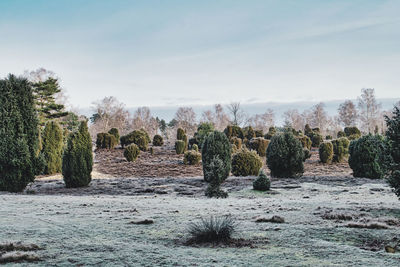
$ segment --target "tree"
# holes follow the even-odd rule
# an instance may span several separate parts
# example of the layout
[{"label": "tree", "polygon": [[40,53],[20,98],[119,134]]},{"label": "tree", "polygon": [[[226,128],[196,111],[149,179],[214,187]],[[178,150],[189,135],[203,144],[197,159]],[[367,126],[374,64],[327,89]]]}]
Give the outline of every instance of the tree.
[{"label": "tree", "polygon": [[388,150],[390,157],[387,161],[388,169],[387,181],[393,189],[396,195],[400,198],[400,105],[396,105],[393,110],[391,117],[385,116],[386,123],[388,128],[386,134],[388,140],[389,148]]},{"label": "tree", "polygon": [[338,109],[339,119],[340,123],[344,126],[342,127],[356,126],[357,118],[358,116],[356,107],[354,103],[350,100],[347,100],[341,104],[340,105]]},{"label": "tree", "polygon": [[378,122],[380,112],[381,104],[376,101],[375,94],[375,90],[371,88],[363,88],[361,91],[362,93],[358,100],[359,115],[361,123],[361,127],[364,132],[371,133],[375,130],[374,129]]},{"label": "tree", "polygon": [[63,133],[62,129],[58,123],[54,121],[47,122],[42,134],[42,145],[43,143],[42,153],[46,162],[44,173],[47,174],[52,174],[61,172],[62,164],[63,140]]},{"label": "tree", "polygon": [[212,123],[214,126],[216,130],[222,131],[229,123],[229,118],[225,113],[221,104],[216,104],[214,107],[214,112],[211,110],[207,110],[202,113],[202,117],[201,122]]},{"label": "tree", "polygon": [[182,128],[186,131],[187,134],[192,135],[196,129],[196,115],[192,107],[180,107],[177,111],[175,115],[176,124],[175,126]]},{"label": "tree", "polygon": [[31,85],[26,78],[18,78],[11,74],[5,79],[0,81],[0,172],[0,191],[18,192],[23,190],[29,182],[33,182],[39,168],[39,158],[38,156],[39,148],[38,121],[36,113],[33,92]]},{"label": "tree", "polygon": [[311,124],[313,128],[318,127],[322,133],[325,132],[328,120],[328,117],[326,112],[324,108],[325,108],[325,104],[321,102],[320,103],[312,107],[311,114],[310,120],[311,118],[310,124]]},{"label": "tree", "polygon": [[138,130],[143,129],[152,136],[156,135],[157,133],[158,125],[157,120],[153,117],[152,117],[150,109],[147,107],[140,107],[135,111],[132,123],[132,128]]},{"label": "tree", "polygon": [[254,129],[259,130],[266,131],[270,128],[268,127],[274,126],[275,121],[274,117],[275,119],[274,111],[271,109],[267,109],[267,110],[265,113],[261,114],[256,114],[250,117],[248,121],[249,125],[253,127]]},{"label": "tree", "polygon": [[288,109],[284,114],[284,123],[286,127],[290,127],[298,131],[299,130],[303,130],[303,129],[305,125],[304,118],[299,112],[297,109]]},{"label": "tree", "polygon": [[230,113],[231,117],[231,123],[232,125],[241,126],[246,120],[246,116],[243,110],[242,110],[240,102],[233,102],[228,105],[228,109]]}]

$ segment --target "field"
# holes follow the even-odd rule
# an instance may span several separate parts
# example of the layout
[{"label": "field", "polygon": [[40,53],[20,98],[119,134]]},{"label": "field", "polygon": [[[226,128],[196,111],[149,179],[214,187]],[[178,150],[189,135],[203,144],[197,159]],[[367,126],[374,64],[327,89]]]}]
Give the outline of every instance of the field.
[{"label": "field", "polygon": [[[17,264],[19,257],[27,257],[28,261],[19,261],[20,266],[46,265],[85,266],[89,265],[144,266],[164,265],[169,266],[380,266],[400,266],[400,254],[384,251],[400,244],[400,212],[398,199],[384,181],[378,180],[353,178],[348,164],[324,165],[318,162],[317,151],[306,163],[304,177],[297,179],[273,179],[271,191],[262,193],[251,190],[254,177],[229,177],[222,187],[230,193],[228,199],[208,199],[203,195],[207,184],[203,183],[201,165],[189,167],[182,164],[182,156],[174,155],[171,148],[156,150],[154,156],[144,152],[136,163],[130,163],[123,161],[122,150],[96,152],[94,178],[88,188],[65,189],[61,176],[41,177],[28,187],[23,194],[0,193],[2,221],[0,225],[0,244],[14,243],[21,242],[21,251],[10,264]],[[193,245],[186,244],[188,223],[211,215],[231,215],[238,223],[233,242],[225,244]],[[283,217],[284,223],[267,222],[274,215]]]}]

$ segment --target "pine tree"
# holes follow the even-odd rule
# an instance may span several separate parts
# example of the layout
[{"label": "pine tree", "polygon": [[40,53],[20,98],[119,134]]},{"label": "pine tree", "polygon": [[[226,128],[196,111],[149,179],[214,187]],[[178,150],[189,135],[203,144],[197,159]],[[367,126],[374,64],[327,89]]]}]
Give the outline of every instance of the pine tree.
[{"label": "pine tree", "polygon": [[57,79],[50,76],[47,80],[43,81],[39,81],[32,84],[34,92],[36,108],[38,113],[40,125],[44,125],[49,120],[64,117],[69,114],[63,110],[65,109],[64,105],[56,103],[56,94],[60,93],[61,89]]},{"label": "pine tree", "polygon": [[91,174],[93,163],[92,144],[90,135],[88,131],[87,121],[82,121],[78,131],[70,134],[68,140],[67,146],[63,155],[62,168],[62,172],[66,186],[67,187],[78,187],[87,186],[91,181]]},{"label": "pine tree", "polygon": [[38,128],[38,122],[34,106],[34,99],[31,86],[27,79],[19,78],[11,74],[5,79],[0,81],[0,155],[0,191],[18,192],[23,190],[29,182],[33,181],[38,171],[39,161],[37,156],[39,143]]},{"label": "pine tree", "polygon": [[43,146],[42,153],[45,159],[46,163],[44,174],[52,174],[61,172],[62,163],[63,141],[63,130],[57,122],[53,121],[48,121],[46,125],[42,134],[42,138]]}]

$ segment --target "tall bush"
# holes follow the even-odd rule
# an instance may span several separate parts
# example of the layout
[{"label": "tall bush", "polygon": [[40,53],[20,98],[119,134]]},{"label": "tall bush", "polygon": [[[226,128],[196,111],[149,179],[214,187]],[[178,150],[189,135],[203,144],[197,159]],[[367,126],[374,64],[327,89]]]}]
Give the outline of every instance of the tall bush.
[{"label": "tall bush", "polygon": [[82,121],[77,132],[74,132],[69,135],[67,145],[63,155],[62,168],[62,172],[65,184],[67,188],[74,187],[78,187],[87,186],[91,181],[91,175],[93,163],[92,144],[86,121]]},{"label": "tall bush", "polygon": [[184,141],[182,140],[176,140],[175,144],[175,148],[176,154],[184,154],[185,150],[185,145],[186,145]]},{"label": "tall bush", "polygon": [[333,146],[333,151],[334,155],[333,158],[333,162],[342,162],[348,154],[349,152],[349,144],[350,144],[349,140],[345,137],[342,137],[331,141]]},{"label": "tall bush", "polygon": [[271,172],[271,176],[276,177],[297,177],[302,175],[304,171],[303,159],[304,159],[303,149],[300,141],[290,132],[285,132],[285,133],[276,135],[272,137],[271,141],[267,149],[267,164]]},{"label": "tall bush", "polygon": [[390,156],[387,161],[388,171],[387,180],[389,184],[393,189],[396,195],[400,198],[400,111],[399,107],[395,107],[393,111],[393,118],[385,117],[388,128],[386,134],[388,141],[388,153]]},{"label": "tall bush", "polygon": [[124,151],[124,156],[128,162],[134,162],[138,157],[140,153],[140,151],[139,147],[135,144],[131,144],[127,146]]},{"label": "tall bush", "polygon": [[321,162],[324,163],[331,163],[333,158],[333,146],[331,142],[324,142],[320,144],[319,149],[319,157]]},{"label": "tall bush", "polygon": [[245,138],[244,137],[244,133],[242,129],[239,126],[235,125],[228,125],[224,130],[225,135],[230,139],[233,137],[237,137],[241,139]]},{"label": "tall bush", "polygon": [[62,155],[64,143],[63,142],[63,130],[57,122],[53,121],[48,121],[43,131],[42,136],[42,153],[44,157],[46,163],[44,171],[45,174],[49,174],[60,173],[62,168]]}]

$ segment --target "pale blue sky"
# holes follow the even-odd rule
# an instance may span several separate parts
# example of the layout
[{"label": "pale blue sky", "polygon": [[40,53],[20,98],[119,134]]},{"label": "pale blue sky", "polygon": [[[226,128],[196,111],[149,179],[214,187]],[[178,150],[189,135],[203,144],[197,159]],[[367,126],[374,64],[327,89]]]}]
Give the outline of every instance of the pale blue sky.
[{"label": "pale blue sky", "polygon": [[73,106],[85,107],[105,96],[113,95],[129,106],[196,105],[239,101],[243,103],[260,102],[320,101],[337,99],[356,98],[363,87],[374,87],[379,98],[398,98],[400,94],[400,1],[369,0],[349,1],[303,1],[299,0],[287,1],[280,0],[272,1],[221,1],[217,0],[181,1],[114,1],[88,0],[83,1],[65,0],[1,0],[0,8],[0,78],[9,73],[22,74],[24,70],[31,70],[43,67],[57,72]]}]

